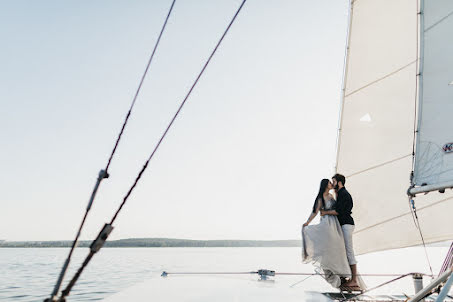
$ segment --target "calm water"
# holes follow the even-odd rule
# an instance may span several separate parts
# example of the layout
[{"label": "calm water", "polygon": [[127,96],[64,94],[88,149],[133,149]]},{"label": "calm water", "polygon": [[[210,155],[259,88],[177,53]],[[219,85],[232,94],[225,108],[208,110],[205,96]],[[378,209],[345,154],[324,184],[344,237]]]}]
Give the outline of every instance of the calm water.
[{"label": "calm water", "polygon": [[[300,264],[300,248],[107,248],[100,251],[85,270],[69,297],[68,301],[91,301],[100,300],[146,279],[157,278],[162,271],[250,271],[262,268],[272,269],[282,272],[313,272],[311,265]],[[0,301],[43,301],[51,292],[68,251],[62,248],[18,249],[0,248]],[[405,273],[414,271],[429,272],[424,253],[422,248],[410,248],[393,251],[381,252],[359,257],[359,272],[364,273]],[[449,248],[443,247],[429,247],[429,255],[436,275]],[[381,289],[381,293],[391,291],[402,293],[413,294],[411,279],[406,279]],[[297,285],[316,290],[332,290],[323,280],[315,277]],[[74,255],[71,268],[66,278],[71,277],[88,252],[87,248],[78,248]],[[390,279],[389,277],[369,277],[364,279],[369,287],[376,285]],[[294,284],[304,277],[294,276]]]}]

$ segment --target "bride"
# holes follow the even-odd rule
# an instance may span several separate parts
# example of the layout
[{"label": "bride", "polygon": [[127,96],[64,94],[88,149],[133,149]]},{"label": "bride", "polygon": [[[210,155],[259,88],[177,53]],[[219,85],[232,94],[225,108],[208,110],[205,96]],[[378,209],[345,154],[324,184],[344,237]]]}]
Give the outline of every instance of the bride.
[{"label": "bride", "polygon": [[347,258],[342,229],[336,216],[330,215],[321,216],[320,223],[316,225],[309,225],[321,209],[328,210],[334,209],[335,203],[335,199],[329,192],[333,187],[332,183],[326,178],[321,181],[319,192],[315,200],[312,212],[307,221],[303,224],[302,231],[302,255],[304,263],[312,263],[319,269],[317,270],[334,288],[339,288],[346,277],[351,277],[351,270]]}]

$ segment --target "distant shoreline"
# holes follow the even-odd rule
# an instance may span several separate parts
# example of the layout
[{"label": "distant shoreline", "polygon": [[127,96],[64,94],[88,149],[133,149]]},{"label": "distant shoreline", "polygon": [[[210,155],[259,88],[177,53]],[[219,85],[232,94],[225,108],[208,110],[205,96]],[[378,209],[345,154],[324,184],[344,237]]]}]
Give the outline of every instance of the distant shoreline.
[{"label": "distant shoreline", "polygon": [[[277,247],[301,247],[301,240],[197,240],[183,239],[161,238],[131,238],[129,239],[123,239],[107,241],[104,246],[107,248],[135,248],[140,247],[144,248],[191,247]],[[68,240],[54,241],[10,241],[0,240],[0,248],[67,248],[72,246],[72,241]],[[449,247],[451,243],[449,242],[441,242],[435,243],[427,244],[428,247]],[[91,246],[92,240],[84,240],[78,242],[78,247],[86,248]]]},{"label": "distant shoreline", "polygon": [[[124,239],[107,241],[104,246],[106,248],[129,247],[148,247],[152,248],[165,247],[301,247],[301,240],[219,240],[196,240],[182,239],[160,238],[132,238],[130,239]],[[72,246],[72,241],[66,240],[61,241],[0,241],[0,248],[67,248]],[[79,241],[78,247],[89,247],[92,241],[82,240],[84,241]]]}]

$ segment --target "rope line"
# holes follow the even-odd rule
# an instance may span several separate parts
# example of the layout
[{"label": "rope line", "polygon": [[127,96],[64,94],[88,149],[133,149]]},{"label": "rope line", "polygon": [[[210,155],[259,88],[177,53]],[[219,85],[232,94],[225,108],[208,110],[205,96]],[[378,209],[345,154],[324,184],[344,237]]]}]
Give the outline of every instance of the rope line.
[{"label": "rope line", "polygon": [[165,272],[167,271],[163,272],[167,275],[238,275],[253,274],[257,273],[256,271],[240,272]]},{"label": "rope line", "polygon": [[[166,129],[154,149],[136,178],[132,186],[124,197],[122,202],[109,224],[104,225],[104,229],[99,234],[97,239],[92,244],[91,250],[89,254],[62,294],[59,301],[64,301],[65,296],[69,295],[70,291],[93,256],[102,246],[109,234],[109,233],[113,227],[111,226],[116,219],[119,213],[123,207],[136,186],[148,166],[149,163],[158,149],[163,140],[176,119],[187,100],[201,77],[218,48],[231,27],[246,1],[244,0],[241,4],[218,42],[196,79]],[[130,112],[128,112],[124,123],[111,157],[112,158],[129,116],[130,116]],[[103,233],[106,226],[111,228],[108,233]],[[101,240],[101,244],[96,250],[95,243]],[[139,90],[144,79],[142,77],[142,81],[139,86]],[[132,107],[135,103],[136,97],[132,104]],[[169,16],[168,14],[165,24],[166,24]],[[170,10],[173,8],[174,0]],[[147,68],[145,72],[149,69]],[[108,164],[110,164],[110,159]]]},{"label": "rope line", "polygon": [[304,282],[308,279],[314,276],[315,275],[311,275],[309,276],[308,276],[301,280],[291,285],[290,284],[290,288],[292,288],[299,284],[303,283]]},{"label": "rope line", "polygon": [[440,270],[439,275],[446,271],[448,269],[453,266],[453,241],[452,244],[450,246],[449,250],[442,266]]}]

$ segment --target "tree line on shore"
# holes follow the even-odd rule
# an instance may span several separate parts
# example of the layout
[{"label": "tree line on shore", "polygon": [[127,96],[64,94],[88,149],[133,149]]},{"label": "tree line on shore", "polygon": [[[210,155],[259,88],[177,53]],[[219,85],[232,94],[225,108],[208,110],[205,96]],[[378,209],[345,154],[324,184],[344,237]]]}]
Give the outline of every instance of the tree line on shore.
[{"label": "tree line on shore", "polygon": [[[105,243],[105,247],[297,247],[301,246],[300,240],[271,240],[267,241],[259,240],[197,240],[181,239],[159,238],[132,238],[128,239],[124,239],[108,241]],[[0,241],[0,247],[7,248],[23,248],[68,247],[72,246],[72,241],[66,240],[61,241]],[[78,247],[89,247],[92,241],[79,241]]]}]

